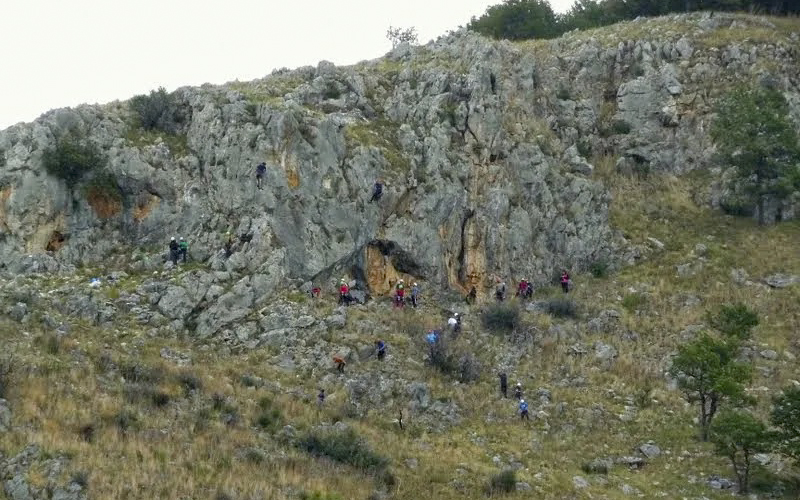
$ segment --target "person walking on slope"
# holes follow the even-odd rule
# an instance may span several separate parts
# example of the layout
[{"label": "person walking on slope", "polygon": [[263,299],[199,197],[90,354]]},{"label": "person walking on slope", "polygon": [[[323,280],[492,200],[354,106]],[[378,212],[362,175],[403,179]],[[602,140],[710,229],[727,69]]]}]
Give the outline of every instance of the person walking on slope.
[{"label": "person walking on slope", "polygon": [[571,285],[571,280],[569,275],[566,270],[562,270],[560,281],[562,288],[562,289],[564,293],[568,293]]},{"label": "person walking on slope", "polygon": [[412,284],[411,295],[411,299],[412,305],[415,309],[417,306],[420,292],[420,288],[416,282]]},{"label": "person walking on slope", "polygon": [[336,370],[340,373],[344,373],[346,362],[344,359],[338,356],[334,356],[333,361],[336,367]]},{"label": "person walking on slope", "polygon": [[500,281],[496,286],[495,293],[495,297],[498,302],[502,302],[504,300],[506,292],[506,284],[504,281]]},{"label": "person walking on slope", "polygon": [[507,376],[505,372],[500,372],[499,375],[500,387],[500,391],[504,398],[507,398],[507,391],[508,387],[507,382]]},{"label": "person walking on slope", "polygon": [[519,409],[521,420],[529,420],[528,403],[523,399],[521,399],[519,405]]},{"label": "person walking on slope", "polygon": [[523,396],[522,387],[521,389],[521,384],[518,382],[515,387],[514,393],[514,397],[519,400],[522,400]]},{"label": "person walking on slope", "polygon": [[404,307],[404,286],[403,279],[400,279],[397,283],[395,287],[395,307]]},{"label": "person walking on slope", "polygon": [[458,334],[461,329],[461,317],[458,313],[454,313],[454,315],[448,320],[448,324],[453,334]]},{"label": "person walking on slope", "polygon": [[257,165],[256,172],[257,189],[262,190],[262,182],[266,172],[266,165],[263,161]]},{"label": "person walking on slope", "polygon": [[519,282],[518,287],[518,289],[515,295],[517,297],[525,298],[525,296],[528,286],[528,282],[524,279],[523,279]]},{"label": "person walking on slope", "polygon": [[379,339],[376,343],[376,352],[378,360],[382,361],[385,357],[386,353],[386,345],[384,341]]},{"label": "person walking on slope", "polygon": [[349,305],[350,303],[349,286],[341,279],[339,287],[339,305]]},{"label": "person walking on slope", "polygon": [[179,247],[175,237],[171,237],[169,245],[169,253],[170,259],[175,267],[177,265],[179,253]]},{"label": "person walking on slope", "polygon": [[188,247],[188,243],[182,236],[178,245],[179,249],[179,253],[182,259],[183,263],[187,262]]},{"label": "person walking on slope", "polygon": [[369,201],[370,203],[374,201],[379,201],[382,196],[383,187],[383,183],[381,179],[376,179],[374,186],[372,196]]},{"label": "person walking on slope", "polygon": [[526,279],[527,286],[525,291],[524,293],[524,297],[529,300],[532,296],[534,290],[533,289],[533,285],[531,281]]}]

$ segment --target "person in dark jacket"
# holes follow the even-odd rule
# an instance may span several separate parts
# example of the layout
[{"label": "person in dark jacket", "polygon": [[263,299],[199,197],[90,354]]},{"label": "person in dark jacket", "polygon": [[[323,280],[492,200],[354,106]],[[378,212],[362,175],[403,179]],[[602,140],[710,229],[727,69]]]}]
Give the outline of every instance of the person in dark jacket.
[{"label": "person in dark jacket", "polygon": [[376,179],[374,186],[372,196],[368,202],[377,201],[381,199],[383,188],[383,184],[382,180],[378,179],[377,181]]},{"label": "person in dark jacket", "polygon": [[570,276],[569,275],[566,270],[562,270],[560,281],[562,288],[562,289],[564,293],[568,293],[570,288],[571,282]]},{"label": "person in dark jacket", "polygon": [[376,343],[376,351],[378,360],[382,361],[385,357],[386,353],[386,345],[384,341],[380,340],[379,339]]},{"label": "person in dark jacket", "polygon": [[507,398],[507,391],[508,387],[507,382],[507,376],[505,372],[501,372],[499,375],[500,385],[500,390],[504,398]]},{"label": "person in dark jacket", "polygon": [[179,253],[179,246],[177,242],[174,237],[172,237],[169,244],[169,253],[170,259],[175,266],[177,265]]},{"label": "person in dark jacket", "polygon": [[266,172],[266,163],[262,162],[257,165],[256,172],[257,188],[259,189],[263,189],[262,186],[262,182]]}]

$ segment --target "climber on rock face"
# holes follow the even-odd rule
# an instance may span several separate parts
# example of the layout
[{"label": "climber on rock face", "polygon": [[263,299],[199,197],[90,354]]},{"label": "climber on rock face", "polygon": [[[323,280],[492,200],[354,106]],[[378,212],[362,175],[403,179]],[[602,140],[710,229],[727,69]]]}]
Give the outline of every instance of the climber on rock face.
[{"label": "climber on rock face", "polygon": [[377,201],[381,199],[383,188],[383,181],[380,179],[376,179],[374,186],[372,196],[369,201],[370,203],[373,201]]},{"label": "climber on rock face", "polygon": [[262,182],[266,172],[266,165],[263,161],[257,165],[256,174],[257,188],[262,190]]},{"label": "climber on rock face", "polygon": [[232,254],[232,250],[234,242],[233,239],[232,234],[229,230],[226,234],[224,245],[226,258],[229,258]]}]

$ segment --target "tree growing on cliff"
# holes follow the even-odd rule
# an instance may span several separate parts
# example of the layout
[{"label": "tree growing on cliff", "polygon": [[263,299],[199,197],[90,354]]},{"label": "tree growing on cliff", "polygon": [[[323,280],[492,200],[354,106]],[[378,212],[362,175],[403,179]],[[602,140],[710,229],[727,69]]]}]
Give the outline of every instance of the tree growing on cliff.
[{"label": "tree growing on cliff", "polygon": [[65,181],[70,189],[74,188],[83,177],[93,171],[100,171],[105,164],[105,158],[97,145],[90,141],[84,133],[78,130],[71,130],[56,137],[55,144],[43,152],[42,160],[44,169],[50,174]]},{"label": "tree growing on cliff", "polygon": [[746,401],[744,383],[751,379],[751,366],[735,360],[738,343],[722,341],[705,333],[693,341],[680,347],[677,355],[673,358],[670,374],[678,380],[678,384],[689,403],[698,404],[699,414],[700,436],[703,441],[708,441],[710,425],[721,404],[726,401],[735,403]]},{"label": "tree growing on cliff", "polygon": [[560,35],[556,16],[547,0],[505,0],[502,4],[492,6],[479,18],[473,17],[468,26],[469,29],[494,38],[517,40],[535,38],[551,38]]},{"label": "tree growing on cliff", "polygon": [[787,101],[779,91],[773,88],[755,87],[737,87],[721,100],[717,109],[717,117],[712,127],[711,134],[718,147],[725,168],[735,168],[735,181],[743,189],[746,199],[756,209],[760,225],[767,223],[765,211],[768,199],[783,199],[800,185],[800,149],[796,131],[789,117],[789,109]]}]

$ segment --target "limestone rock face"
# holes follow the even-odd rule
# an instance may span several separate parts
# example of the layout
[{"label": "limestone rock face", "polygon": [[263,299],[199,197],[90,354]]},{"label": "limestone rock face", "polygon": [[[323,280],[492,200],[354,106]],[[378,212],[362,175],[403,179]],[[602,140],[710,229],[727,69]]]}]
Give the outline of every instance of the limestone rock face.
[{"label": "limestone rock face", "polygon": [[[142,132],[125,102],[50,111],[32,123],[16,125],[0,132],[0,267],[15,273],[70,272],[76,266],[120,261],[136,272],[156,272],[167,262],[166,244],[172,236],[189,239],[189,260],[211,270],[150,294],[162,317],[188,323],[203,337],[243,318],[271,292],[309,282],[331,291],[344,276],[364,298],[388,294],[399,279],[467,292],[474,285],[480,297],[490,295],[495,277],[549,283],[555,269],[585,270],[596,261],[616,262],[627,253],[624,240],[608,227],[609,191],[593,177],[593,156],[617,155],[620,170],[682,172],[706,165],[714,152],[708,134],[714,95],[707,91],[709,81],[748,80],[761,66],[778,67],[787,77],[778,79],[800,121],[796,52],[783,47],[742,44],[737,50],[710,50],[679,32],[651,32],[651,39],[615,42],[569,34],[533,50],[525,45],[492,41],[462,30],[420,47],[405,46],[383,58],[343,68],[328,63],[280,72],[252,82],[178,89],[173,95],[178,110],[175,133]],[[82,130],[107,158],[106,177],[112,179],[113,197],[92,191],[89,175],[72,187],[43,170],[43,153],[70,130]],[[256,187],[255,167],[262,160],[268,166],[261,190]],[[374,180],[383,179],[383,197],[370,203]],[[681,17],[699,30],[725,27],[700,27],[704,17]]]}]

